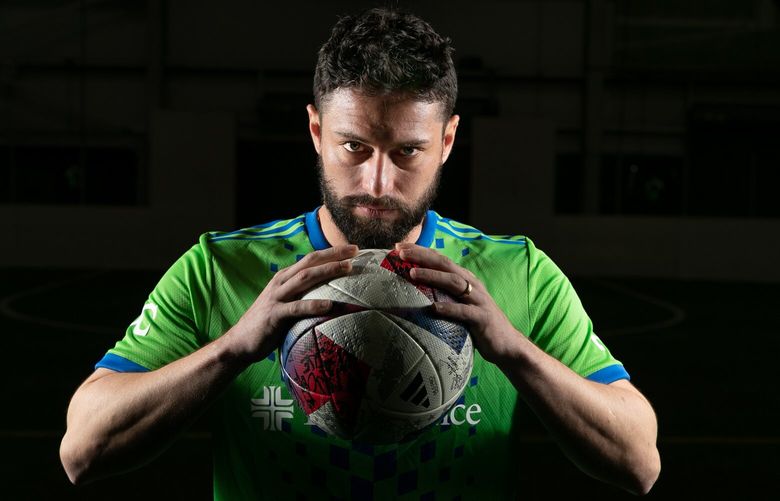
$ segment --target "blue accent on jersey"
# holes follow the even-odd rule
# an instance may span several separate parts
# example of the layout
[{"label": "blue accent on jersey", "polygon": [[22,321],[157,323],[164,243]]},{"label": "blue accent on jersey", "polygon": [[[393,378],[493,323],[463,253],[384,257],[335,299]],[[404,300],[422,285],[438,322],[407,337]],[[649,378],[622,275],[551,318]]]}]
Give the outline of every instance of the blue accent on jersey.
[{"label": "blue accent on jersey", "polygon": [[499,243],[519,245],[525,245],[526,243],[525,239],[519,240],[515,240],[497,239],[482,233],[479,233],[472,237],[468,236],[459,235],[455,233],[449,228],[440,224],[437,227],[437,229],[460,240],[467,241],[486,239],[487,240]]},{"label": "blue accent on jersey", "polygon": [[[305,227],[312,245],[315,250],[323,250],[331,247],[324,235],[319,221],[317,217],[317,213],[321,206],[305,214]],[[439,219],[438,214],[431,210],[426,213],[421,232],[416,244],[425,247],[430,247],[433,241]]]},{"label": "blue accent on jersey", "polygon": [[428,210],[425,217],[421,233],[417,240],[416,244],[425,247],[430,247],[433,241],[439,219],[438,214],[432,210]]},{"label": "blue accent on jersey", "polygon": [[625,369],[623,365],[619,364],[615,364],[601,369],[587,376],[587,379],[593,381],[605,384],[608,384],[621,379],[625,379],[630,380],[630,376]]},{"label": "blue accent on jersey", "polygon": [[311,244],[315,250],[323,250],[329,248],[330,246],[323,233],[317,217],[317,213],[320,207],[318,207],[305,215],[305,225]]},{"label": "blue accent on jersey", "polygon": [[[303,221],[303,215],[289,221],[284,225],[277,228],[261,230],[262,231],[251,231],[251,229],[242,229],[230,232],[215,235],[209,238],[210,241],[217,241],[229,238],[234,236],[245,235],[256,237],[274,234],[285,231],[296,224]],[[255,226],[251,228],[266,228],[283,220],[278,220],[266,225]]]},{"label": "blue accent on jersey", "polygon": [[300,227],[289,233],[280,235],[275,232],[270,232],[270,234],[256,234],[259,236],[252,236],[242,237],[234,235],[228,236],[210,237],[208,242],[217,242],[225,240],[264,240],[285,238],[293,236],[303,231],[305,225],[301,225]]},{"label": "blue accent on jersey", "polygon": [[282,219],[278,219],[267,223],[264,223],[250,227],[253,228],[260,229],[267,228],[284,220]]},{"label": "blue accent on jersey", "polygon": [[105,368],[119,372],[147,372],[150,370],[125,358],[108,352],[95,366],[95,369],[101,368]]},{"label": "blue accent on jersey", "polygon": [[444,243],[444,239],[440,238],[436,238],[435,241],[435,246],[437,249],[441,249],[444,248],[445,244]]}]

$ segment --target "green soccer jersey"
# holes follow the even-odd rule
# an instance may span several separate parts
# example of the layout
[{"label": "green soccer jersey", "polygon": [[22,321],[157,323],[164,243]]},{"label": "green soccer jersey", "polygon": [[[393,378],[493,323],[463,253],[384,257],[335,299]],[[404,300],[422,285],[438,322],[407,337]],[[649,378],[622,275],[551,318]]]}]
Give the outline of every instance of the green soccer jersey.
[{"label": "green soccer jersey", "polygon": [[[498,368],[475,353],[472,376],[461,399],[438,423],[408,442],[385,446],[371,446],[333,438],[308,422],[283,383],[277,353],[247,367],[211,408],[214,456],[214,497],[221,500],[254,499],[508,499],[514,494],[518,452],[513,423],[517,392]],[[223,334],[236,323],[277,271],[294,263],[311,251],[329,247],[320,227],[315,210],[302,216],[228,233],[208,232],[166,272],[123,337],[96,366],[119,371],[149,371],[188,355]],[[520,236],[492,237],[429,210],[417,244],[435,249],[478,276],[517,330],[530,338],[535,344],[585,378],[606,384],[629,376],[594,333],[592,325],[569,281],[554,263],[528,239]]]}]

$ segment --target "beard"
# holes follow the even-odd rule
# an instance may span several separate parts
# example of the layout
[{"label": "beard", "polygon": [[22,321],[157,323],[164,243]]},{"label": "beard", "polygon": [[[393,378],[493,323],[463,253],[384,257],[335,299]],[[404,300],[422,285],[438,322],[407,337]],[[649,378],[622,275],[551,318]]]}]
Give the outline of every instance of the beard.
[{"label": "beard", "polygon": [[[324,204],[329,211],[337,227],[344,235],[349,243],[355,244],[362,249],[389,249],[406,237],[414,227],[420,224],[436,198],[440,182],[442,165],[437,168],[434,178],[421,197],[412,205],[408,205],[394,198],[387,196],[376,198],[367,194],[351,195],[339,198],[328,179],[325,178],[321,157],[317,157],[317,171],[320,188]],[[397,210],[398,217],[393,221],[380,218],[368,218],[356,216],[352,210],[359,205],[366,205]]]}]

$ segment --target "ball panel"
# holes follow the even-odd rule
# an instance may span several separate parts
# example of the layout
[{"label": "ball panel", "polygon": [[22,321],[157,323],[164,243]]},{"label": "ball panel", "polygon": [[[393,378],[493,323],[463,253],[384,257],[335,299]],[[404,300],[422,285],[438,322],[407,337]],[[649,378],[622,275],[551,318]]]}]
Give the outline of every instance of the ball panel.
[{"label": "ball panel", "polygon": [[327,433],[343,439],[351,439],[354,435],[359,426],[345,426],[340,414],[332,402],[328,402],[307,417],[309,423],[318,427]]},{"label": "ball panel", "polygon": [[417,414],[440,406],[442,402],[442,394],[441,381],[430,358],[426,354],[415,366],[411,366],[393,392],[385,401],[377,401],[383,409],[400,413]]},{"label": "ball panel", "polygon": [[425,428],[434,424],[440,420],[444,414],[450,410],[462,394],[463,390],[452,398],[436,408],[417,413],[401,412],[395,412],[382,405],[369,400],[365,400],[358,418],[358,425],[353,439],[360,442],[379,444],[397,443],[408,439],[423,432]]},{"label": "ball panel", "polygon": [[430,299],[404,277],[381,265],[390,251],[373,249],[363,249],[352,261],[353,269],[350,275],[332,280],[330,284],[344,294],[372,308],[417,307],[430,305]]},{"label": "ball panel", "polygon": [[442,301],[451,302],[455,301],[449,295],[440,290],[432,288],[425,284],[413,280],[410,275],[411,270],[419,266],[402,259],[398,251],[393,250],[386,253],[379,266],[394,273],[413,286],[428,299],[429,302],[440,302]]},{"label": "ball panel", "polygon": [[[442,399],[447,400],[464,388],[472,371],[473,346],[467,332],[460,326],[451,322],[443,321],[451,330],[456,331],[462,328],[464,337],[459,351],[454,350],[451,345],[444,340],[440,332],[427,330],[401,317],[385,312],[384,314],[395,321],[398,325],[422,347],[430,360],[439,379],[442,393]],[[413,317],[420,319],[428,315],[421,312],[417,312]]]},{"label": "ball panel", "polygon": [[[318,326],[304,335],[290,348],[284,367],[292,393],[294,393],[304,411],[308,415],[322,407],[326,403],[330,403],[343,428],[350,430],[354,428],[359,408],[364,395],[370,367],[320,331]],[[321,396],[328,396],[325,400]]]},{"label": "ball panel", "polygon": [[414,366],[424,354],[424,350],[395,323],[390,320],[381,312],[374,310],[364,311],[338,317],[323,323],[318,326],[319,331],[324,333],[354,356],[373,368],[377,369],[385,366],[386,352],[390,345],[395,345],[396,349],[401,351],[402,357],[399,364],[406,367]]},{"label": "ball panel", "polygon": [[347,304],[355,304],[364,307],[368,307],[368,305],[358,297],[350,294],[338,288],[333,286],[333,281],[319,286],[306,293],[301,299],[329,299],[335,302]]}]

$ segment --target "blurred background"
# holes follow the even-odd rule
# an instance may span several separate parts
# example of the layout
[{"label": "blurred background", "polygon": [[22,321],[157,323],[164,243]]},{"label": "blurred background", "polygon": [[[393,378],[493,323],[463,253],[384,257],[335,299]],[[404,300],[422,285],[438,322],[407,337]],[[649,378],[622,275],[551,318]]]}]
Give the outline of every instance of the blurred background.
[{"label": "blurred background", "polygon": [[[651,497],[665,498],[684,492],[715,498],[769,499],[780,474],[778,375],[772,360],[780,332],[771,315],[780,300],[780,8],[779,1],[452,0],[390,3],[415,11],[455,43],[460,90],[456,111],[462,120],[435,209],[493,234],[526,233],[569,274],[603,337],[658,410],[664,471]],[[295,216],[320,204],[306,117],[316,53],[338,16],[378,4],[352,1],[231,1],[7,0],[0,3],[0,301],[0,326],[4,333],[4,411],[0,417],[3,485],[17,498],[88,498],[175,495],[210,498],[208,432],[193,430],[156,462],[127,476],[84,487],[71,488],[56,459],[68,398],[136,314],[163,270],[208,230],[227,230]],[[528,500],[572,494],[617,499],[624,496],[575,472],[530,415],[519,453]]]}]

